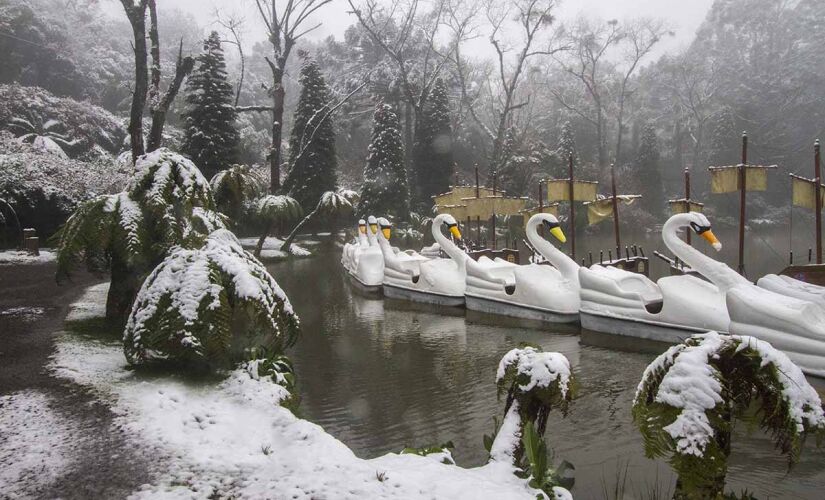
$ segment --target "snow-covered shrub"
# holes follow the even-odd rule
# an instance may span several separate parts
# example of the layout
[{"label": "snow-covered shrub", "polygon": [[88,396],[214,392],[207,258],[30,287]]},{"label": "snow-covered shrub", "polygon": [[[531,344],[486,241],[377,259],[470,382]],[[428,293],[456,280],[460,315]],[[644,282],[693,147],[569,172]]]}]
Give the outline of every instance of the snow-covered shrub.
[{"label": "snow-covered shrub", "polygon": [[252,204],[251,211],[258,222],[263,229],[254,253],[257,258],[260,258],[264,243],[267,238],[274,228],[280,228],[287,224],[291,224],[302,216],[303,212],[301,207],[297,200],[285,195],[267,195],[258,199]]},{"label": "snow-covered shrub", "polygon": [[288,252],[294,239],[302,228],[309,222],[324,221],[332,225],[342,217],[351,215],[354,209],[354,205],[358,200],[358,196],[356,192],[345,189],[341,189],[337,191],[328,191],[323,193],[315,209],[296,225],[283,244],[281,248],[282,251]]},{"label": "snow-covered shrub", "polygon": [[[124,349],[128,362],[138,364],[160,359],[199,363],[223,367],[244,359],[251,347],[268,354],[280,354],[297,339],[299,321],[285,294],[260,262],[243,249],[233,234],[226,230],[218,230],[209,235],[202,247],[194,249],[175,247],[147,278],[138,293],[124,333]],[[276,366],[264,367],[264,373],[279,372]],[[260,365],[254,373],[260,375]]]},{"label": "snow-covered shrub", "polygon": [[230,217],[236,224],[240,222],[248,205],[253,200],[265,193],[267,186],[259,169],[244,165],[234,165],[229,168],[218,172],[210,181],[212,191],[218,211]]},{"label": "snow-covered shrub", "polygon": [[798,460],[805,434],[815,433],[819,442],[825,435],[825,418],[820,397],[807,381],[801,370],[782,353],[766,342],[747,336],[721,335],[715,332],[696,335],[670,348],[648,366],[637,389],[633,409],[634,419],[644,438],[646,453],[649,457],[669,456],[669,462],[678,474],[677,496],[713,498],[723,493],[733,427],[736,421],[745,417],[749,409],[756,408],[759,426],[770,433],[781,453],[787,455],[791,466]]},{"label": "snow-covered shrub", "polygon": [[135,165],[136,171],[126,191],[113,195],[103,195],[81,204],[59,232],[58,243],[57,273],[59,279],[69,276],[73,269],[83,263],[88,270],[100,272],[107,270],[111,272],[111,284],[107,301],[107,319],[118,321],[125,320],[141,281],[166,255],[173,246],[198,247],[210,232],[226,227],[222,215],[215,213],[209,185],[194,165],[183,157],[164,148],[140,157]]},{"label": "snow-covered shrub", "polygon": [[82,161],[62,158],[39,150],[31,144],[21,143],[8,132],[0,131],[0,195],[15,206],[21,221],[27,227],[34,227],[42,238],[50,236],[68,217],[78,204],[100,194],[113,193],[122,190],[133,167],[120,168],[106,156],[94,161]]},{"label": "snow-covered shrub", "polygon": [[36,87],[25,87],[15,84],[0,84],[0,127],[23,137],[34,135],[52,139],[70,156],[74,158],[89,151],[96,145],[101,147],[112,155],[120,151],[126,136],[126,131],[120,119],[103,109],[86,102],[81,102],[68,98],[58,97],[43,89]]},{"label": "snow-covered shrub", "polygon": [[505,416],[494,438],[485,435],[485,446],[490,454],[490,460],[510,463],[519,468],[523,477],[529,478],[531,486],[542,490],[552,497],[559,490],[572,486],[572,478],[566,475],[573,469],[569,463],[563,461],[558,468],[549,467],[547,448],[543,438],[549,413],[555,407],[559,407],[565,415],[569,404],[572,399],[574,382],[569,362],[563,354],[552,352],[542,352],[538,347],[526,345],[508,352],[500,361],[496,377],[499,397],[506,392]]}]

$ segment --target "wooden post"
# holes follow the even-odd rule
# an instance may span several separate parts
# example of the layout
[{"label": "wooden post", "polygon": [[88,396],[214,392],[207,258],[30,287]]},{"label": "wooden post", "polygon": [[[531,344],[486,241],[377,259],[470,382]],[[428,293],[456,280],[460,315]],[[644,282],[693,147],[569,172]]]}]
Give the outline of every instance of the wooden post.
[{"label": "wooden post", "polygon": [[616,247],[618,250],[621,246],[621,241],[619,225],[619,220],[618,205],[615,175],[615,165],[611,163],[611,180],[612,198],[612,202],[614,225],[614,231]]},{"label": "wooden post", "polygon": [[[575,238],[575,214],[574,191],[573,157],[573,153],[570,153],[568,158],[569,188],[568,192],[569,196],[570,218],[570,230],[571,252],[572,259],[575,260],[576,255]],[[614,197],[615,195],[615,186],[614,188]]]},{"label": "wooden post", "polygon": [[477,163],[474,165],[475,171],[475,197],[478,198],[480,197],[479,184],[478,164]]},{"label": "wooden post", "polygon": [[814,146],[815,150],[815,174],[814,178],[815,198],[815,227],[816,249],[816,264],[822,264],[822,246],[821,203],[821,172],[820,149],[820,143],[817,139]]},{"label": "wooden post", "polygon": [[[543,191],[542,186],[543,180],[538,181],[538,199],[539,213],[543,213]],[[539,226],[538,231],[539,235],[543,237],[543,224]]]},{"label": "wooden post", "polygon": [[741,275],[745,276],[744,261],[744,238],[746,210],[746,175],[747,155],[748,139],[747,132],[743,132],[742,137],[742,153],[741,162],[739,166],[740,201],[739,228],[739,238],[738,271]]},{"label": "wooden post", "polygon": [[[495,209],[493,209],[492,218],[492,250],[496,250],[497,245],[496,234],[496,218]],[[498,172],[494,171],[492,180],[493,200],[493,206],[495,206],[496,187],[497,179],[497,173]]]},{"label": "wooden post", "polygon": [[[685,183],[686,212],[690,212],[691,207],[690,200],[691,202],[690,183],[690,173],[689,168],[686,167],[684,171]],[[689,246],[691,243],[691,231],[689,227],[686,231],[686,241]]]}]

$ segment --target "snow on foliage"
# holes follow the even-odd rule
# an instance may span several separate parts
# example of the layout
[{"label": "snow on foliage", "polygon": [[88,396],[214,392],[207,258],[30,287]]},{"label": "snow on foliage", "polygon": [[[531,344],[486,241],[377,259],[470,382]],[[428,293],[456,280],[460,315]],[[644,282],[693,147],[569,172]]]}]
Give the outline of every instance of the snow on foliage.
[{"label": "snow on foliage", "polygon": [[553,382],[557,383],[562,398],[566,398],[571,375],[570,364],[566,357],[562,354],[554,352],[542,352],[530,346],[522,348],[517,348],[510,351],[501,359],[497,371],[496,382],[501,383],[505,378],[509,369],[515,369],[516,379],[526,379],[526,383],[519,385],[521,391],[529,391],[536,387],[541,388],[548,388]]},{"label": "snow on foliage", "polygon": [[[41,136],[51,136],[58,139],[61,149],[73,157],[87,153],[96,145],[101,147],[110,154],[116,154],[120,149],[127,134],[121,120],[107,111],[87,102],[81,102],[68,98],[58,97],[43,89],[36,87],[25,87],[15,84],[0,84],[0,127],[18,135],[33,134]],[[60,135],[53,136],[54,132]]]},{"label": "snow on foliage", "polygon": [[358,212],[366,214],[372,213],[405,218],[409,215],[409,195],[407,175],[404,165],[404,149],[400,123],[393,107],[387,104],[379,104],[374,114],[374,122],[367,160],[363,175],[363,182]]},{"label": "snow on foliage", "polygon": [[217,208],[222,213],[238,221],[242,217],[248,204],[266,191],[267,183],[260,170],[244,165],[232,165],[231,167],[220,171],[211,178],[210,184]]},{"label": "snow on foliage", "polygon": [[202,361],[220,366],[238,358],[245,347],[261,347],[266,352],[281,352],[296,340],[299,322],[285,294],[262,264],[244,250],[233,234],[226,230],[219,230],[209,235],[203,247],[198,249],[174,248],[145,281],[139,292],[128,320],[124,337],[124,350],[130,363],[138,364],[161,358]]},{"label": "snow on foliage", "polygon": [[793,364],[785,354],[765,342],[749,336],[721,335],[715,332],[694,335],[684,342],[670,348],[647,367],[637,389],[633,408],[634,418],[645,439],[646,452],[650,457],[671,454],[671,463],[680,475],[685,489],[696,488],[704,494],[718,490],[718,479],[726,474],[726,461],[730,451],[730,438],[734,419],[743,417],[753,401],[758,404],[760,426],[770,432],[781,452],[787,454],[791,464],[797,462],[805,434],[811,432],[825,437],[825,415],[819,395],[806,380],[800,368]]}]

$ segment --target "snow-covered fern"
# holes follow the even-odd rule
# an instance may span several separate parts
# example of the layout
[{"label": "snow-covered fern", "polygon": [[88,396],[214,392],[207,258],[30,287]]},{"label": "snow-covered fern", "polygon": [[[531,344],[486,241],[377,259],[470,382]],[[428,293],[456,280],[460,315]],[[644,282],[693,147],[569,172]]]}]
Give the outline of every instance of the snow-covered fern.
[{"label": "snow-covered fern", "polygon": [[633,409],[634,419],[644,437],[646,453],[650,457],[669,456],[670,463],[679,475],[678,495],[710,498],[722,494],[735,421],[746,416],[751,408],[756,408],[758,424],[772,435],[778,449],[788,456],[790,466],[798,460],[806,433],[814,433],[820,441],[825,435],[825,415],[819,395],[809,384],[801,370],[782,353],[766,342],[747,336],[721,335],[715,332],[696,335],[669,349],[648,366],[637,389]]},{"label": "snow-covered fern", "polygon": [[260,171],[245,165],[234,165],[229,168],[219,172],[209,180],[217,208],[220,212],[237,220],[243,215],[245,207],[266,191],[266,181]]},{"label": "snow-covered fern", "polygon": [[202,247],[195,249],[176,247],[146,280],[140,290],[128,320],[124,336],[124,350],[129,363],[139,364],[158,359],[199,362],[212,366],[228,366],[231,362],[243,360],[246,349],[255,348],[266,353],[281,353],[296,340],[299,322],[285,294],[260,262],[243,249],[233,234],[226,230],[218,230],[209,235]]}]

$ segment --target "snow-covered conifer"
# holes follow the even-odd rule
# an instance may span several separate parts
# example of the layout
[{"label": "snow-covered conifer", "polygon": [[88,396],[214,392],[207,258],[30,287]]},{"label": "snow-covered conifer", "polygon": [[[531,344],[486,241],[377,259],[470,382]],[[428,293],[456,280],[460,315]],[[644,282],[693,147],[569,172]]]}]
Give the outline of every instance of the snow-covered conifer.
[{"label": "snow-covered conifer", "polygon": [[438,78],[433,86],[425,105],[419,123],[416,123],[416,140],[413,153],[413,167],[416,177],[415,193],[418,204],[425,208],[430,208],[432,204],[432,196],[448,191],[453,171],[453,157],[452,136],[449,101],[446,87],[442,79]]},{"label": "snow-covered conifer", "polygon": [[371,142],[368,149],[368,156],[364,171],[360,201],[358,208],[359,213],[377,214],[405,219],[409,216],[409,193],[404,161],[403,139],[397,114],[389,104],[379,104],[374,114],[374,121]]},{"label": "snow-covered conifer", "polygon": [[235,127],[236,112],[233,103],[234,95],[232,87],[227,78],[226,67],[219,34],[213,31],[204,42],[203,51],[196,59],[196,66],[186,85],[186,108],[183,114],[185,135],[181,150],[199,166],[208,178],[237,162],[239,139],[239,134]]},{"label": "snow-covered conifer", "polygon": [[297,200],[305,211],[310,212],[324,192],[334,190],[337,184],[335,138],[335,132],[330,111],[330,94],[323,76],[316,62],[309,59],[302,67],[300,76],[301,92],[294,119],[290,140],[290,152],[289,171],[284,183],[284,190],[293,198]]},{"label": "snow-covered conifer", "polygon": [[661,214],[665,207],[664,189],[660,169],[660,151],[655,127],[651,124],[646,124],[643,130],[636,162],[636,172],[639,179],[643,179],[642,186],[642,205],[649,213],[656,216]]}]

